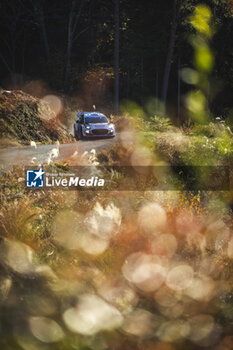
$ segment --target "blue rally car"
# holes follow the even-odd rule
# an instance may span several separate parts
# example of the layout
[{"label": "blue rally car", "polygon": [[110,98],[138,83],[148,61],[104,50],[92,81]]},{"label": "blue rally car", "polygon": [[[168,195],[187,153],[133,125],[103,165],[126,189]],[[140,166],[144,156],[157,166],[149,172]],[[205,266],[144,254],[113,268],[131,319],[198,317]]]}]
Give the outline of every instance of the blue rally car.
[{"label": "blue rally car", "polygon": [[115,127],[113,123],[110,123],[105,115],[101,113],[95,112],[81,112],[77,114],[77,120],[74,124],[74,135],[77,141],[78,140],[82,138],[97,137],[113,137],[117,134],[115,132]]}]

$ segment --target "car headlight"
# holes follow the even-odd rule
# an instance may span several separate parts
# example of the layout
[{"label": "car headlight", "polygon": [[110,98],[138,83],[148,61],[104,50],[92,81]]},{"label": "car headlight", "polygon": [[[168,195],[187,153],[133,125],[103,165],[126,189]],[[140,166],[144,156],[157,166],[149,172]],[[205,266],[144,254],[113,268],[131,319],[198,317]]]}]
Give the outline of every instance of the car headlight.
[{"label": "car headlight", "polygon": [[88,131],[91,127],[90,126],[86,126],[86,128]]},{"label": "car headlight", "polygon": [[114,125],[113,124],[109,124],[109,128],[113,130],[114,129]]}]

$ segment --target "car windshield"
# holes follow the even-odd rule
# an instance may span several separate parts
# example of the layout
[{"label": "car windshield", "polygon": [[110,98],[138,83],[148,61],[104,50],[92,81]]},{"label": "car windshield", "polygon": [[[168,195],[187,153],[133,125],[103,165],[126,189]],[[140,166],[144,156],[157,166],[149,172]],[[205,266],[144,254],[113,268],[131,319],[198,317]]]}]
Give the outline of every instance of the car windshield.
[{"label": "car windshield", "polygon": [[108,121],[106,117],[104,116],[85,116],[85,123],[108,123]]}]

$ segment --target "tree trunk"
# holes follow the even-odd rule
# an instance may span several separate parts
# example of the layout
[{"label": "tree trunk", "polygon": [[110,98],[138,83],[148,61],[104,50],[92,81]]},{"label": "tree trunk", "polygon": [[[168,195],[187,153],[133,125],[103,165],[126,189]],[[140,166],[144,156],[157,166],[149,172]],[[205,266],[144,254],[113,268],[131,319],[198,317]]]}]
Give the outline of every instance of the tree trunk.
[{"label": "tree trunk", "polygon": [[144,84],[144,60],[142,55],[141,60],[141,102],[143,105],[143,100]]},{"label": "tree trunk", "polygon": [[129,98],[130,86],[130,62],[128,65],[127,78],[126,92],[127,100]]},{"label": "tree trunk", "polygon": [[64,84],[65,90],[67,93],[68,89],[68,81],[70,73],[71,65],[71,61],[70,63],[71,58],[72,42],[72,9],[70,12],[68,24],[68,28],[67,43],[66,60],[65,75],[65,79]]},{"label": "tree trunk", "polygon": [[[74,0],[73,0],[70,8],[68,22],[67,40],[66,59],[65,73],[64,82],[64,87],[66,92],[70,91],[69,90],[68,84],[70,75],[71,67],[71,61],[72,51],[73,45],[82,34],[88,30],[88,26],[80,31],[77,29],[83,7],[84,1],[82,0],[78,3],[79,5],[78,10],[76,6],[78,1]],[[75,8],[77,11],[77,15],[75,13]]]},{"label": "tree trunk", "polygon": [[22,59],[21,69],[20,84],[23,85],[24,83],[24,79],[25,63],[25,35],[24,37],[22,47],[22,57],[21,55]]},{"label": "tree trunk", "polygon": [[155,89],[155,95],[156,99],[155,104],[155,113],[157,116],[158,112],[158,109],[159,105],[158,107],[159,93],[159,79],[158,64],[156,64],[156,74]]},{"label": "tree trunk", "polygon": [[39,10],[38,8],[39,16],[39,21],[41,29],[41,33],[42,39],[44,43],[46,57],[48,63],[50,60],[50,50],[49,46],[47,33],[45,23],[44,17],[44,13],[42,5],[42,4],[39,0]]},{"label": "tree trunk", "polygon": [[180,71],[181,67],[180,56],[180,51],[179,49],[178,58],[178,66],[177,83],[177,115],[178,125],[180,125],[180,111],[181,95],[181,80]]},{"label": "tree trunk", "polygon": [[171,28],[169,44],[168,49],[165,66],[163,81],[162,90],[162,101],[164,105],[165,109],[166,109],[167,94],[168,88],[169,77],[170,73],[172,60],[174,51],[175,43],[176,29],[177,27],[178,13],[180,5],[180,0],[174,0],[173,5],[173,16]]},{"label": "tree trunk", "polygon": [[12,74],[11,76],[12,80],[13,88],[16,88],[17,83],[16,66],[16,48],[15,35],[14,37],[15,30],[13,30],[13,32],[11,34],[12,49],[11,54],[12,52]]},{"label": "tree trunk", "polygon": [[[38,17],[38,24],[40,31],[41,40],[43,47],[44,45],[45,55],[48,63],[50,60],[50,50],[47,32],[45,23],[45,19],[43,5],[43,0],[32,0],[30,1],[33,7],[33,9],[34,15],[37,20]],[[27,10],[27,7],[25,3],[25,7]]]},{"label": "tree trunk", "polygon": [[119,108],[119,1],[121,0],[115,0],[115,34],[114,53],[114,75],[115,79],[114,90],[114,111],[117,115]]}]

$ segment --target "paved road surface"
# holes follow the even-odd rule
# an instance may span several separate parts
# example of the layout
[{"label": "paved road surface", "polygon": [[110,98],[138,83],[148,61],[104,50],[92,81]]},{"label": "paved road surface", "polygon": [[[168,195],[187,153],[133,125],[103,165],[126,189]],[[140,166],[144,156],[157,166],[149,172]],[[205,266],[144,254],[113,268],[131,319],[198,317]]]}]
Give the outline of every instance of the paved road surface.
[{"label": "paved road surface", "polygon": [[[57,143],[52,145],[37,145],[37,148],[30,146],[17,147],[13,147],[5,149],[0,149],[0,167],[3,169],[9,169],[16,165],[27,165],[32,164],[32,159],[36,157],[36,162],[42,163],[46,162],[49,157],[51,158],[51,154],[52,150],[58,148]],[[126,141],[129,137],[129,133],[127,132],[117,134],[115,138],[111,138],[90,140],[84,140],[69,144],[59,144],[59,153],[57,157],[53,158],[55,160],[63,160],[72,156],[76,150],[80,154],[90,150],[95,149],[97,152],[110,147],[114,144],[118,144],[123,137]]]}]

